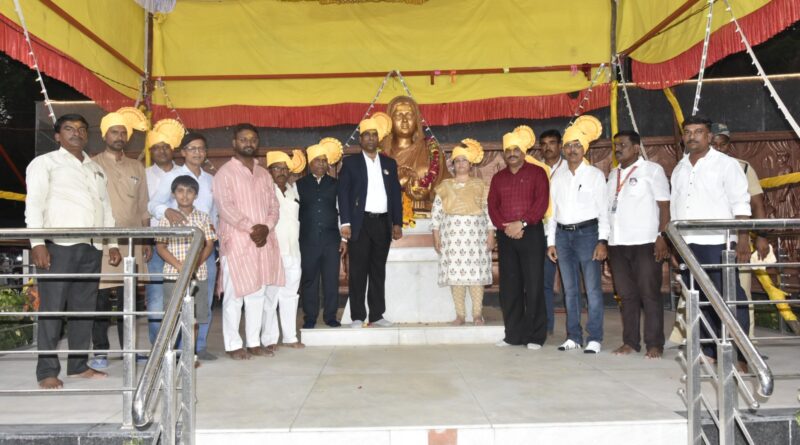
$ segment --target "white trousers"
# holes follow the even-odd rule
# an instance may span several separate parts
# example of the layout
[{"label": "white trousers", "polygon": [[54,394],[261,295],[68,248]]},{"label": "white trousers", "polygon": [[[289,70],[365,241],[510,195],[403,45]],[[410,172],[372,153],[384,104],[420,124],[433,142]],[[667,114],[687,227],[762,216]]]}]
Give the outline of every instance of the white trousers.
[{"label": "white trousers", "polygon": [[[299,298],[298,290],[301,278],[301,264],[300,257],[282,256],[283,265],[285,272],[285,286],[268,286],[267,291],[267,301],[264,305],[264,311],[261,343],[266,346],[278,343],[280,332],[283,336],[283,343],[294,343],[298,341],[296,328],[297,310]],[[278,311],[280,318],[278,323]]]},{"label": "white trousers", "polygon": [[225,350],[229,352],[243,348],[243,341],[240,335],[239,331],[242,309],[244,305],[245,319],[245,334],[247,347],[260,347],[260,334],[264,309],[265,305],[272,305],[267,294],[267,285],[253,293],[242,297],[237,297],[234,285],[229,272],[226,257],[222,257],[221,262],[223,274],[224,297],[222,306],[223,314],[223,335]]}]

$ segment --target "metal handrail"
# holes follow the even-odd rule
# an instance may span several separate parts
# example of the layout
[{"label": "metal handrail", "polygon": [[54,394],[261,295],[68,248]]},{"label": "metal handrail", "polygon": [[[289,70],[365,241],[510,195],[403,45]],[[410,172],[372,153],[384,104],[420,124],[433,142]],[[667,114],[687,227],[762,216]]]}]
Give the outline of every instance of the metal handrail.
[{"label": "metal handrail", "polygon": [[673,245],[687,266],[719,317],[722,324],[747,360],[749,364],[753,369],[758,383],[758,391],[762,396],[767,397],[772,394],[774,383],[774,378],[771,370],[739,324],[714,284],[693,254],[680,232],[682,230],[715,230],[719,231],[734,230],[760,230],[795,228],[800,228],[800,220],[784,219],[756,220],[740,220],[709,220],[673,221],[667,227],[667,232]]},{"label": "metal handrail", "polygon": [[[130,389],[123,389],[123,406],[131,406],[130,411],[124,409],[123,420],[132,416],[136,426],[141,427],[150,423],[157,398],[158,376],[165,358],[176,356],[171,347],[171,340],[175,335],[182,307],[192,321],[194,316],[190,298],[185,298],[204,243],[204,234],[199,228],[186,227],[105,228],[59,228],[37,229],[0,229],[0,240],[41,239],[86,239],[99,240],[128,239],[131,246],[133,239],[145,239],[178,237],[191,237],[191,243],[184,266],[178,275],[172,295],[166,308],[160,329],[141,377],[132,395]],[[125,258],[126,273],[113,275],[124,277],[124,286],[127,293],[132,293],[138,273],[133,272],[133,260],[130,255]],[[74,277],[81,274],[48,274],[28,273],[24,272],[18,276],[29,277],[46,276],[50,278],[63,275]],[[136,311],[126,307],[123,316],[126,321],[126,329],[130,329],[133,336],[133,325],[127,321]],[[132,374],[129,381],[123,381],[124,388],[134,388]],[[124,352],[131,355],[124,360],[132,360],[134,349],[125,347]],[[183,343],[193,347],[194,342],[192,337]],[[99,316],[105,312],[93,311],[92,315]],[[193,393],[193,382],[189,380],[188,385]],[[163,276],[163,274],[146,274],[154,276]],[[70,316],[71,312],[66,312],[61,315]],[[124,420],[123,424],[129,424],[130,420]],[[174,430],[174,425],[169,425],[170,430]],[[166,366],[175,368],[173,363]],[[106,276],[101,274],[87,274],[91,275]],[[175,442],[173,437],[167,441]]]}]

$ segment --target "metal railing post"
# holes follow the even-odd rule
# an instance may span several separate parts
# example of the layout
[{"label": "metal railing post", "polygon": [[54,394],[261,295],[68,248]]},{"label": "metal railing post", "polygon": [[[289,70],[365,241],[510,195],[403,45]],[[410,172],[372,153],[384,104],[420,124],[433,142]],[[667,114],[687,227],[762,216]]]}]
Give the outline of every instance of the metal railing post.
[{"label": "metal railing post", "polygon": [[702,443],[702,436],[701,415],[702,411],[701,392],[701,366],[700,323],[699,290],[683,291],[685,301],[686,351],[687,374],[686,383],[686,394],[688,425],[688,443],[692,445],[698,445]]},{"label": "metal railing post", "polygon": [[[123,327],[123,336],[120,340],[123,351],[131,351],[135,350],[135,315],[125,315],[122,317]],[[135,311],[136,287],[136,277],[131,275],[123,277],[123,311],[127,313]],[[122,354],[123,366],[123,387],[130,388],[135,386],[136,371],[135,367],[136,361],[134,352],[125,352]],[[126,390],[122,392],[123,406],[122,416],[123,418],[122,424],[124,428],[133,428],[133,390]],[[132,245],[128,255],[123,259],[124,263],[124,272],[132,275],[135,271],[135,258],[131,255]]]},{"label": "metal railing post", "polygon": [[195,441],[194,435],[196,418],[195,409],[196,405],[195,386],[195,379],[196,373],[194,364],[195,360],[195,344],[194,331],[195,321],[193,291],[197,284],[194,280],[189,287],[183,301],[183,306],[181,314],[181,321],[183,336],[180,377],[181,387],[180,401],[181,407],[181,444],[193,445]]},{"label": "metal railing post", "polygon": [[175,351],[170,347],[164,354],[161,369],[161,417],[160,428],[161,432],[160,443],[164,445],[174,445],[176,440],[175,421],[175,372],[176,362]]},{"label": "metal railing post", "polygon": [[734,374],[735,347],[730,341],[721,341],[718,345],[717,352],[717,376],[719,387],[717,394],[717,399],[719,423],[719,445],[735,445],[735,420],[734,416],[738,399],[736,386],[737,384]]}]

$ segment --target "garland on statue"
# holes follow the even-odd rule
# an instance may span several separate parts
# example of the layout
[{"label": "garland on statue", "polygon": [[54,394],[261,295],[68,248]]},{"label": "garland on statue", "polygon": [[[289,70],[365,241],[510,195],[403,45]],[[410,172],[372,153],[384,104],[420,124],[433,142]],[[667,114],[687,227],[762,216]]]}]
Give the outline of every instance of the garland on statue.
[{"label": "garland on statue", "polygon": [[424,188],[429,186],[435,182],[439,174],[439,163],[440,147],[438,142],[435,137],[432,137],[427,139],[427,144],[429,151],[429,168],[426,174],[419,182],[420,187]]}]

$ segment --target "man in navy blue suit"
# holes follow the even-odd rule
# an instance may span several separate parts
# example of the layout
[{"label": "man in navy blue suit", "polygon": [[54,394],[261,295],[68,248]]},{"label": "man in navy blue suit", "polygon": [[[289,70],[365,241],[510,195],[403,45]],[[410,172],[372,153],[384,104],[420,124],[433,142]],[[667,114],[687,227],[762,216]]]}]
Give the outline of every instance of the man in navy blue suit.
[{"label": "man in navy blue suit", "polygon": [[375,113],[371,118],[363,120],[359,125],[361,153],[344,158],[339,177],[338,200],[341,223],[341,236],[349,245],[349,292],[352,328],[361,328],[367,318],[365,296],[369,307],[369,326],[388,327],[393,324],[384,318],[386,262],[391,241],[402,238],[402,201],[396,161],[378,152],[379,141],[391,131],[391,119],[384,113]]}]

